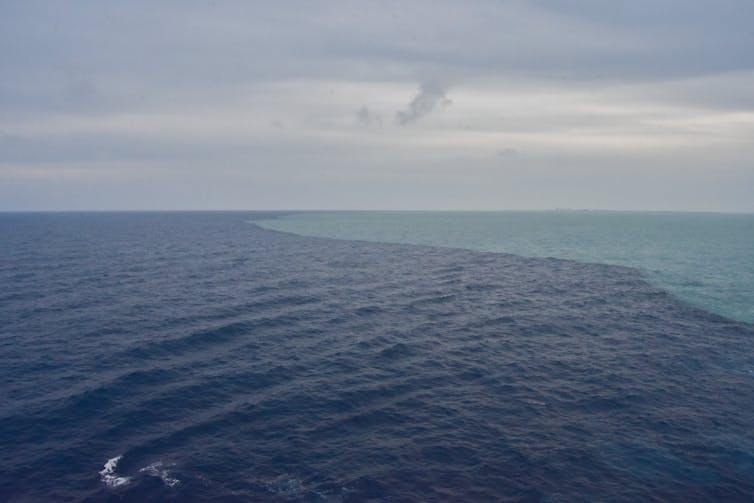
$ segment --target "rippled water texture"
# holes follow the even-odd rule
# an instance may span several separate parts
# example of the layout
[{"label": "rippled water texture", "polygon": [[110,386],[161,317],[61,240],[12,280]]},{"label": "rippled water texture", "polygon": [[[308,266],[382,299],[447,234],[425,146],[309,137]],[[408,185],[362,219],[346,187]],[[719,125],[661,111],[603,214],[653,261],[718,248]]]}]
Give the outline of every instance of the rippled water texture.
[{"label": "rippled water texture", "polygon": [[247,221],[264,215],[206,213],[0,215],[0,501],[491,501],[751,501],[754,490],[754,328],[686,305],[644,281],[636,269],[441,248],[308,238],[262,229]]}]

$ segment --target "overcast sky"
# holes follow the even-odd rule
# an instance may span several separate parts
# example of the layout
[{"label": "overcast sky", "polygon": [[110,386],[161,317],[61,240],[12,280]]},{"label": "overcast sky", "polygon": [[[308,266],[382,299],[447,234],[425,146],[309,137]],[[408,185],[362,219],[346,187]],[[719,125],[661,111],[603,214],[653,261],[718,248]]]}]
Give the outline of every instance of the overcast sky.
[{"label": "overcast sky", "polygon": [[206,1],[4,1],[0,2],[0,210],[167,209],[513,209],[578,208],[725,211],[754,211],[754,2],[750,0],[633,0],[629,3],[594,0],[298,2]]}]

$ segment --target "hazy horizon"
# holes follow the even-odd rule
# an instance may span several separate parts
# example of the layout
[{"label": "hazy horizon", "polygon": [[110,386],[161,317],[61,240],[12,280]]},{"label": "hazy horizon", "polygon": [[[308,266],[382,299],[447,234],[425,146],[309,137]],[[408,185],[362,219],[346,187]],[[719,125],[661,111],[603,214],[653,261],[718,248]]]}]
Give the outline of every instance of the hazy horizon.
[{"label": "hazy horizon", "polygon": [[478,1],[455,2],[353,2],[254,4],[243,2],[80,2],[8,1],[0,5],[0,211],[190,211],[194,210],[285,211],[535,211],[548,209],[754,213],[754,30],[751,25],[754,7],[748,0],[635,2],[617,5],[590,0]]},{"label": "hazy horizon", "polygon": [[584,208],[550,208],[496,209],[388,209],[377,208],[357,209],[316,209],[266,208],[226,208],[190,209],[186,208],[158,209],[115,209],[25,209],[0,210],[0,214],[5,213],[193,213],[278,213],[283,214],[292,213],[517,213],[555,212],[592,213],[637,213],[660,214],[717,214],[740,215],[754,215],[754,211],[679,210],[638,209],[640,210],[624,209]]}]

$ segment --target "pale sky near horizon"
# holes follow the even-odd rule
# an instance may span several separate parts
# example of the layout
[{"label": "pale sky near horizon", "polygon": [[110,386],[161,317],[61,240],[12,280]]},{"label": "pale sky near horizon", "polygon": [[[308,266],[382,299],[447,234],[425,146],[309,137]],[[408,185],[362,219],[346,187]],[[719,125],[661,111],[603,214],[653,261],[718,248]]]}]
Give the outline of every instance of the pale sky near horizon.
[{"label": "pale sky near horizon", "polygon": [[584,208],[641,210],[754,211],[754,3],[750,0],[638,0],[614,3],[600,0],[251,2],[243,1],[5,1],[0,4],[0,210],[217,209],[431,209],[464,210]]}]

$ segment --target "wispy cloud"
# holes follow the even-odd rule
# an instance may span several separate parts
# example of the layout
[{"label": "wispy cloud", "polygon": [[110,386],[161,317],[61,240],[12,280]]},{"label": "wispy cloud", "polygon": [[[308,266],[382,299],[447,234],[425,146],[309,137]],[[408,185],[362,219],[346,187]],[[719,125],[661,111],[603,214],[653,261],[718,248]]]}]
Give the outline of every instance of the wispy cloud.
[{"label": "wispy cloud", "polygon": [[380,114],[375,112],[371,110],[366,106],[362,106],[356,113],[356,118],[359,124],[366,126],[382,126],[382,118]]},{"label": "wispy cloud", "polygon": [[510,159],[511,158],[515,158],[519,156],[519,152],[517,149],[510,147],[505,147],[507,148],[499,149],[496,153],[497,157]]},{"label": "wispy cloud", "polygon": [[425,83],[421,85],[419,92],[407,106],[405,109],[397,112],[395,118],[396,123],[400,125],[406,125],[416,121],[427,115],[439,107],[447,107],[453,103],[446,95],[444,89],[438,85]]}]

